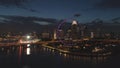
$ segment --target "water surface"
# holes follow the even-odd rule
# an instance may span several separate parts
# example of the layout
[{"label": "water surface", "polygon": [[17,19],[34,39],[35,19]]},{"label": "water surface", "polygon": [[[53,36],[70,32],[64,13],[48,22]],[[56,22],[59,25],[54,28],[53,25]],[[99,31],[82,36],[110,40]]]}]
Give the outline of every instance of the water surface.
[{"label": "water surface", "polygon": [[41,45],[34,45],[26,44],[28,45],[15,46],[11,46],[7,47],[9,46],[0,47],[0,68],[113,68],[117,67],[119,68],[120,66],[120,54],[114,55],[115,56],[99,57],[86,57],[70,55],[61,53],[57,51],[42,47]]}]

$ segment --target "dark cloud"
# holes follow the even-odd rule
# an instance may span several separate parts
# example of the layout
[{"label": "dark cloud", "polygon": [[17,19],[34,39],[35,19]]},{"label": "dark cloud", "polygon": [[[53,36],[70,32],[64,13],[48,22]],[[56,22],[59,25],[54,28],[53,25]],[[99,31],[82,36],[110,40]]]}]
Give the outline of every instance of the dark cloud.
[{"label": "dark cloud", "polygon": [[0,0],[0,6],[9,7],[13,6],[19,8],[30,11],[31,12],[35,12],[39,13],[40,12],[36,10],[29,7],[29,8],[24,5],[28,3],[29,3],[30,0]]},{"label": "dark cloud", "polygon": [[95,4],[95,7],[100,8],[106,9],[109,8],[107,9],[112,8],[120,8],[120,0],[101,0],[100,2]]},{"label": "dark cloud", "polygon": [[29,8],[25,6],[21,6],[23,5],[19,6],[16,6],[19,8],[30,11],[30,12],[41,13],[39,11],[29,7]]},{"label": "dark cloud", "polygon": [[112,19],[112,21],[120,21],[120,17],[115,17],[117,18]]},{"label": "dark cloud", "polygon": [[19,6],[28,1],[29,0],[0,0],[0,5],[5,6]]}]

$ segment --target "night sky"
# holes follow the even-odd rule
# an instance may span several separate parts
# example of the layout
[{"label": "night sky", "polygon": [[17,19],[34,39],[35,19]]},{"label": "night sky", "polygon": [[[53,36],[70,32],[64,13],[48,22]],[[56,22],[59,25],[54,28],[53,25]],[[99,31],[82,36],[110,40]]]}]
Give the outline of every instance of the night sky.
[{"label": "night sky", "polygon": [[62,19],[68,18],[72,17],[75,13],[82,15],[76,19],[80,20],[78,21],[85,23],[83,22],[88,22],[93,20],[97,18],[99,18],[103,20],[108,21],[114,18],[120,17],[120,0],[0,0],[0,15],[12,15],[29,16],[34,16],[47,18]]}]

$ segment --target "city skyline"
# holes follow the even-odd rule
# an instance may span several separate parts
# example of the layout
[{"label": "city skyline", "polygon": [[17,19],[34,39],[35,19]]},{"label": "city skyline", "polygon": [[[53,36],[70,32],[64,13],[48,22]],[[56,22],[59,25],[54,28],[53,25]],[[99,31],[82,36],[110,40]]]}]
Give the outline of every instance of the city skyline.
[{"label": "city skyline", "polygon": [[83,68],[111,68],[120,67],[120,29],[120,0],[0,0],[0,64],[0,68],[76,68],[74,67]]},{"label": "city skyline", "polygon": [[78,20],[78,21],[83,23],[91,21],[98,18],[106,21],[110,21],[112,19],[116,18],[120,16],[119,11],[120,13],[120,4],[119,6],[120,1],[118,0],[91,0],[93,1],[86,0],[82,1],[84,0],[69,0],[71,1],[65,0],[36,0],[15,0],[11,1],[7,0],[0,0],[0,15],[10,15],[27,16],[31,16],[47,18],[51,18],[61,20],[59,19],[64,19],[72,17],[75,13],[82,15],[76,19]]}]

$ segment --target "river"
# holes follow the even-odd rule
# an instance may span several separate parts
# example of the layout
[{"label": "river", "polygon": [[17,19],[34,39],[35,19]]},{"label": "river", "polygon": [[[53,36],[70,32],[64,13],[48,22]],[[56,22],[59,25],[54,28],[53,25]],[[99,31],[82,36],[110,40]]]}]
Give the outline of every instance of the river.
[{"label": "river", "polygon": [[57,51],[53,50],[43,47],[40,45],[34,45],[36,44],[32,45],[28,44],[27,45],[15,46],[17,45],[11,46],[4,46],[0,47],[0,68],[115,68],[115,67],[119,68],[120,66],[120,54],[114,55],[114,56],[98,57],[89,57],[77,56],[65,54],[61,53]]}]

